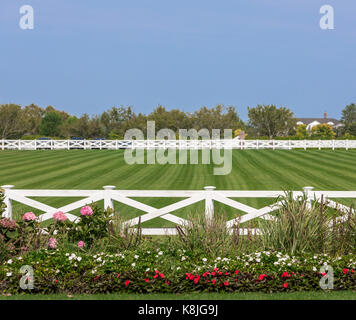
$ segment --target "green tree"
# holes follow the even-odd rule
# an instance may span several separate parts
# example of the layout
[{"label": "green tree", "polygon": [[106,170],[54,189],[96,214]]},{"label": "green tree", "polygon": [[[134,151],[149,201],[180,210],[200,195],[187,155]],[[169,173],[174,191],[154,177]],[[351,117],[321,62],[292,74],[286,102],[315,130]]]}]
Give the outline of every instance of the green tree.
[{"label": "green tree", "polygon": [[34,104],[30,104],[32,105],[26,106],[23,110],[23,125],[25,130],[24,134],[27,135],[38,135],[40,132],[40,127],[42,120],[43,117],[45,113],[44,109],[43,109],[38,106]]},{"label": "green tree", "polygon": [[15,104],[5,104],[0,106],[0,133],[1,139],[7,139],[12,138],[16,139],[21,137],[24,131],[23,120],[23,114],[20,106]]},{"label": "green tree", "polygon": [[320,124],[316,126],[313,127],[311,131],[311,137],[314,139],[321,139],[330,140],[335,138],[336,134],[333,130],[331,126],[325,123],[324,124]]},{"label": "green tree", "polygon": [[345,107],[346,108],[342,110],[342,117],[341,119],[345,126],[346,129],[350,124],[356,122],[356,105],[353,103],[349,105]]},{"label": "green tree", "polygon": [[54,111],[49,111],[48,113],[47,111],[42,121],[40,127],[40,134],[43,135],[51,137],[59,136],[60,135],[61,127],[63,120],[61,116],[58,112]]},{"label": "green tree", "polygon": [[248,111],[249,123],[250,127],[256,130],[258,136],[267,136],[271,139],[278,136],[287,136],[292,134],[296,125],[296,121],[292,111],[284,107],[278,108],[274,105],[259,105],[253,108],[248,107]]}]

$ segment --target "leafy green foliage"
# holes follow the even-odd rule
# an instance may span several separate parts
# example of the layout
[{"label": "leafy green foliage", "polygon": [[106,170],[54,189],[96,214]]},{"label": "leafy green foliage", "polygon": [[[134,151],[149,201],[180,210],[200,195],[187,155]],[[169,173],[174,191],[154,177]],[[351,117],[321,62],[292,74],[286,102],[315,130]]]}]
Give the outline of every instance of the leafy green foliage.
[{"label": "leafy green foliage", "polygon": [[318,125],[313,127],[311,131],[311,137],[315,139],[321,139],[330,140],[335,138],[336,137],[336,133],[335,133],[330,125],[326,124],[320,124]]},{"label": "leafy green foliage", "polygon": [[254,108],[248,108],[249,125],[256,130],[258,136],[267,136],[271,139],[277,136],[286,136],[290,135],[293,131],[296,125],[296,121],[292,111],[284,107],[278,108],[274,105],[259,105]]}]

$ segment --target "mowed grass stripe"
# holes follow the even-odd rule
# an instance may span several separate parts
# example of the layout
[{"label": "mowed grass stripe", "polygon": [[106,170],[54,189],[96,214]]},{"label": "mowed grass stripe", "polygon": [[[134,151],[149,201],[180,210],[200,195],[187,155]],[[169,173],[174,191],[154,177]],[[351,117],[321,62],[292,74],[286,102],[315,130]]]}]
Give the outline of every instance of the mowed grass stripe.
[{"label": "mowed grass stripe", "polygon": [[[356,190],[356,172],[354,165],[356,158],[356,150],[306,150],[233,150],[232,171],[229,175],[221,176],[213,175],[215,164],[205,165],[184,164],[150,165],[127,165],[124,159],[124,151],[104,150],[64,150],[60,151],[0,151],[0,185],[13,184],[17,188],[40,189],[100,189],[105,185],[115,185],[119,189],[136,189],[143,190],[158,189],[182,190],[186,189],[195,190],[202,190],[204,186],[213,185],[219,190],[277,190],[286,189],[297,190],[307,185],[323,190]],[[160,207],[170,202],[174,202],[180,199],[159,199],[142,199],[142,201],[156,207]],[[240,199],[240,201],[255,207],[261,207],[272,199]],[[58,207],[68,202],[68,199],[49,199],[47,203]],[[200,204],[181,211],[185,214],[189,211],[204,207]],[[14,208],[21,208],[17,204]],[[156,226],[160,226],[160,219]]]},{"label": "mowed grass stripe", "polygon": [[[349,173],[352,169],[352,166],[337,166],[336,163],[341,158],[336,154],[333,162],[332,159],[328,162],[315,151],[312,151],[308,154],[302,154],[300,151],[293,154],[285,153],[285,158],[279,158],[288,165],[293,162],[293,167],[288,171],[292,172],[298,170],[301,177],[298,181],[304,181],[304,185],[299,185],[299,187],[305,186],[305,184],[313,186],[317,189],[327,190],[325,189],[338,190],[344,190],[350,188],[356,188],[356,175],[351,173],[351,178]],[[268,155],[275,160],[277,155],[272,153]]]},{"label": "mowed grass stripe", "polygon": [[[4,174],[2,174],[2,180],[7,179],[10,183],[13,179],[21,182],[16,184],[25,187],[31,187],[34,183],[43,185],[42,189],[47,187],[46,180],[51,181],[51,187],[53,184],[59,184],[59,177],[62,172],[79,170],[83,170],[85,166],[84,164],[88,162],[88,153],[84,162],[83,158],[83,154],[78,153],[76,154],[71,151],[66,151],[62,153],[58,153],[56,158],[48,160],[47,152],[39,162],[38,160],[30,165],[22,164],[21,159],[17,159],[17,170],[13,172],[5,170]],[[97,161],[106,155],[92,154],[92,160]],[[69,179],[70,183],[74,182]],[[65,152],[69,152],[66,155]]]}]

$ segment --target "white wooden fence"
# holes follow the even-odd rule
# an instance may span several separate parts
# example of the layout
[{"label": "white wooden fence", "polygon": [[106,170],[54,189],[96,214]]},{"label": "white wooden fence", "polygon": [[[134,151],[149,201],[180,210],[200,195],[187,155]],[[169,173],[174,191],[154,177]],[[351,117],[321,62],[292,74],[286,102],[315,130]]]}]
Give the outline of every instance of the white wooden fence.
[{"label": "white wooden fence", "polygon": [[[16,189],[11,185],[1,186],[5,191],[5,198],[6,210],[2,216],[12,218],[12,201],[16,201],[36,209],[40,210],[44,213],[39,216],[39,221],[45,221],[51,219],[54,213],[58,211],[66,212],[68,217],[72,221],[77,221],[78,217],[72,214],[67,213],[97,201],[104,200],[104,207],[114,209],[114,200],[145,212],[145,214],[125,222],[128,226],[132,227],[138,224],[140,219],[142,223],[159,217],[179,225],[183,225],[188,221],[171,213],[175,211],[201,201],[205,201],[205,214],[207,219],[213,219],[214,213],[214,201],[221,203],[245,213],[245,214],[227,222],[227,227],[231,228],[238,223],[244,223],[257,218],[262,218],[268,220],[272,220],[276,218],[271,213],[279,208],[280,204],[278,197],[284,195],[285,191],[229,191],[217,190],[211,186],[205,187],[204,190],[115,190],[115,186],[104,186],[102,190],[26,190]],[[331,200],[329,198],[351,198],[356,199],[356,191],[314,191],[312,187],[306,187],[301,191],[293,191],[293,196],[296,197],[306,193],[309,205],[311,205],[311,200],[315,200],[320,202],[323,194],[324,199],[328,199],[327,205],[333,208],[337,208],[345,213],[349,211],[349,207]],[[58,208],[50,206],[29,198],[30,197],[84,197],[86,198]],[[130,198],[133,197],[138,198],[183,198],[185,199],[172,204],[159,209]],[[273,198],[277,201],[274,204],[257,209],[230,198]],[[147,235],[171,235],[176,234],[176,228],[142,228],[142,234]],[[240,234],[247,234],[248,230],[240,227]],[[252,230],[253,234],[259,230]]]},{"label": "white wooden fence", "polygon": [[220,149],[282,149],[289,150],[298,148],[307,150],[311,148],[318,149],[356,149],[356,140],[252,140],[222,139],[220,140],[0,140],[0,150],[41,150],[45,149],[52,150],[59,150],[82,149],[86,150],[95,149],[107,149],[111,150],[128,149]]}]

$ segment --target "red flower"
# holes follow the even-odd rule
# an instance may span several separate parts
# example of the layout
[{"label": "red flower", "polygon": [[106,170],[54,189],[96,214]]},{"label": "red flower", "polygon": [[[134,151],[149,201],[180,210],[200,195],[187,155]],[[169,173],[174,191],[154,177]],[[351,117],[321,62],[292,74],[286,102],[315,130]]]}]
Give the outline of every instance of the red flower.
[{"label": "red flower", "polygon": [[229,282],[227,281],[223,283],[225,284],[223,285],[228,286],[229,284]]},{"label": "red flower", "polygon": [[259,280],[261,281],[262,280],[266,277],[268,276],[265,274],[261,274],[258,279]]},{"label": "red flower", "polygon": [[125,286],[128,286],[130,282],[131,281],[127,280],[125,282]]},{"label": "red flower", "polygon": [[237,270],[236,269],[235,274],[238,274],[239,272],[239,270]]},{"label": "red flower", "polygon": [[156,276],[155,274],[153,278],[158,278],[159,275],[157,273]]},{"label": "red flower", "polygon": [[159,274],[162,279],[165,278],[164,274],[162,273],[160,274]]},{"label": "red flower", "polygon": [[147,278],[144,279],[145,282],[149,282],[149,279]]},{"label": "red flower", "polygon": [[225,275],[228,275],[228,272],[226,272]]},{"label": "red flower", "polygon": [[284,272],[282,275],[282,277],[286,277],[287,278],[291,276],[292,275],[288,274],[288,272]]},{"label": "red flower", "polygon": [[214,279],[211,281],[214,286],[216,282],[216,279]]},{"label": "red flower", "polygon": [[208,273],[206,272],[201,275],[204,277],[206,277]]},{"label": "red flower", "polygon": [[168,285],[171,283],[169,281],[165,281],[165,284]]},{"label": "red flower", "polygon": [[284,283],[283,286],[284,288],[288,288],[288,283]]},{"label": "red flower", "polygon": [[191,275],[190,273],[186,273],[186,279],[189,279]]},{"label": "red flower", "polygon": [[212,272],[211,275],[215,276],[216,274],[216,272]]},{"label": "red flower", "polygon": [[222,272],[218,272],[219,276],[220,275],[224,274]]},{"label": "red flower", "polygon": [[343,268],[343,273],[346,274],[347,274],[349,270],[346,268],[344,270]]},{"label": "red flower", "polygon": [[218,268],[214,268],[214,270],[215,272],[219,270]]},{"label": "red flower", "polygon": [[119,278],[121,275],[119,272],[116,277]]},{"label": "red flower", "polygon": [[94,277],[94,281],[95,281],[101,277],[98,275]]},{"label": "red flower", "polygon": [[195,278],[194,275],[191,275],[189,278],[189,280],[193,280]]}]

